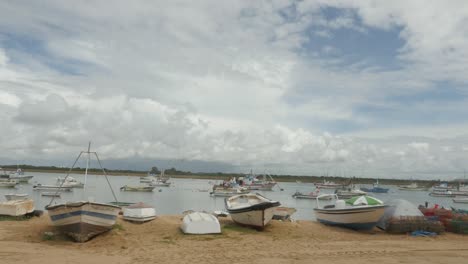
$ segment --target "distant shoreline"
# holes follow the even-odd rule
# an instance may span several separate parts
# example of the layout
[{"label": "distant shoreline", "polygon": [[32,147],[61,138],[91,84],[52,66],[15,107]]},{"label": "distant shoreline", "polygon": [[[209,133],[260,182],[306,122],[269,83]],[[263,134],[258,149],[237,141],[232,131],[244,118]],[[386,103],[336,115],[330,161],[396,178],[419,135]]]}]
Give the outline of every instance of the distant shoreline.
[{"label": "distant shoreline", "polygon": [[[351,178],[327,176],[303,176],[281,175],[272,175],[273,179],[279,183],[284,182],[312,183],[317,182],[323,182],[324,180],[337,182],[340,183],[347,183]],[[193,173],[183,174],[170,174],[166,173],[166,175],[175,178],[191,179],[190,178],[196,179],[227,180],[234,176],[237,177],[245,175],[237,174],[222,173],[214,174]],[[422,185],[430,186],[439,181],[429,180],[413,180],[391,179],[387,179],[379,178],[379,182],[384,185],[404,185],[412,182],[416,182]],[[106,170],[106,174],[110,176],[146,176],[148,172],[134,171],[120,171]],[[24,170],[26,172],[32,172],[62,174],[68,173],[69,169],[51,169],[29,168]],[[376,179],[374,178],[353,178],[353,183],[358,184],[373,184]],[[103,175],[102,170],[90,169],[87,173],[98,175]],[[72,170],[72,174],[84,174],[84,169],[74,170]],[[7,170],[13,170],[9,167],[3,167]]]}]

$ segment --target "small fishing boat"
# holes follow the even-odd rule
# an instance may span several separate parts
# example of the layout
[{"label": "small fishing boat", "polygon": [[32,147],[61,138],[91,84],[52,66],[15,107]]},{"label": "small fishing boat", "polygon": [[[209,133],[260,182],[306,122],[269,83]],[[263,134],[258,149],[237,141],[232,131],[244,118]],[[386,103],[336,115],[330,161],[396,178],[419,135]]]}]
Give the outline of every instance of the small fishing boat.
[{"label": "small fishing boat", "polygon": [[426,191],[429,189],[426,187],[421,187],[416,184],[418,183],[412,183],[408,185],[402,185],[398,186],[399,191],[400,190],[411,191]]},{"label": "small fishing boat", "polygon": [[336,183],[329,181],[324,180],[324,182],[322,183],[314,183],[314,184],[316,188],[325,189],[336,189],[343,188],[347,186],[347,184],[342,184]]},{"label": "small fishing boat", "polygon": [[[121,209],[119,206],[89,201],[78,201],[56,204],[52,204],[55,198],[56,197],[52,197],[51,201],[45,208],[47,211],[52,223],[59,231],[71,237],[78,242],[85,242],[94,237],[102,233],[110,230],[116,222],[119,213]],[[91,143],[89,143],[87,151],[81,151],[65,178],[66,180],[76,163],[80,158],[82,154],[88,154],[85,172],[85,184],[86,182],[91,153],[95,156],[100,165],[106,179],[115,201],[117,200],[111,185],[107,177],[106,172],[102,166],[98,156],[96,152],[91,152],[90,147]],[[63,186],[59,186],[58,190],[62,190]]]},{"label": "small fishing boat", "polygon": [[360,188],[360,189],[365,192],[380,193],[388,193],[389,189],[390,188],[385,188],[379,187],[379,183],[377,179],[376,183],[373,184],[372,188],[362,188],[364,187]]},{"label": "small fishing boat", "polygon": [[454,203],[468,203],[468,197],[457,197],[452,199]]},{"label": "small fishing boat", "polygon": [[217,234],[221,233],[221,229],[220,224],[218,220],[214,215],[201,212],[193,212],[184,216],[181,227],[181,230],[186,234]]},{"label": "small fishing boat", "polygon": [[275,180],[268,174],[258,175],[254,175],[252,171],[247,175],[245,177],[241,177],[238,179],[240,185],[250,190],[272,191],[272,190],[277,184]]},{"label": "small fishing boat", "polygon": [[[292,195],[293,198],[298,199],[316,199],[319,195],[320,197],[320,191],[321,190],[317,189],[313,192],[308,193],[304,193],[297,191]],[[322,199],[330,200],[332,198],[327,196],[328,197],[323,197]]]},{"label": "small fishing boat", "polygon": [[317,206],[314,210],[317,220],[322,223],[329,225],[340,226],[350,228],[356,230],[369,230],[373,228],[384,214],[385,206],[382,201],[370,196],[360,196],[354,197],[348,200],[340,200],[336,194],[323,194],[323,196],[332,196],[334,203],[322,206],[319,202],[319,197],[316,198]]},{"label": "small fishing boat", "polygon": [[259,194],[253,194],[243,194],[230,197],[225,199],[225,206],[231,217],[234,222],[241,225],[244,225],[260,229],[263,229],[271,220],[273,216],[274,212],[274,208],[280,206],[280,202],[271,200]]},{"label": "small fishing boat", "polygon": [[156,186],[131,186],[125,185],[120,188],[121,191],[125,191],[142,192],[152,192],[155,187]]},{"label": "small fishing boat", "polygon": [[78,181],[74,178],[70,176],[71,177],[65,178],[67,179],[59,177],[58,176],[56,184],[59,186],[70,188],[84,188],[84,183]]},{"label": "small fishing boat", "polygon": [[53,190],[57,191],[58,190],[62,192],[71,192],[72,190],[73,189],[69,187],[65,187],[53,185],[46,185],[38,184],[33,186],[33,190],[48,190],[53,191]]},{"label": "small fishing boat", "polygon": [[156,212],[154,207],[141,202],[138,203],[123,207],[123,219],[127,220],[128,221],[141,223],[145,222],[150,221],[156,218]]},{"label": "small fishing boat", "polygon": [[60,197],[61,195],[61,193],[59,192],[41,192],[41,196],[52,197]]},{"label": "small fishing boat", "polygon": [[250,193],[250,190],[246,189],[248,188],[238,186],[236,187],[229,187],[217,186],[213,186],[213,189],[211,193],[210,191],[210,195],[216,197],[230,197],[235,195],[244,194]]},{"label": "small fishing boat", "polygon": [[24,175],[24,173],[21,168],[18,168],[15,172],[9,175],[9,178],[13,180],[16,180],[21,183],[26,183],[34,177],[30,175]]},{"label": "small fishing boat", "polygon": [[16,200],[24,200],[28,198],[28,194],[6,194],[4,195],[7,201]]},{"label": "small fishing boat", "polygon": [[14,180],[8,179],[10,180],[0,181],[0,187],[7,188],[13,188],[19,183],[15,180]]},{"label": "small fishing boat", "polygon": [[364,191],[356,189],[351,189],[351,188],[349,189],[340,189],[335,191],[339,199],[347,199],[351,198],[355,196],[361,196],[366,195],[368,194]]},{"label": "small fishing boat", "polygon": [[438,197],[454,197],[457,196],[450,191],[434,191],[429,193],[429,196]]}]

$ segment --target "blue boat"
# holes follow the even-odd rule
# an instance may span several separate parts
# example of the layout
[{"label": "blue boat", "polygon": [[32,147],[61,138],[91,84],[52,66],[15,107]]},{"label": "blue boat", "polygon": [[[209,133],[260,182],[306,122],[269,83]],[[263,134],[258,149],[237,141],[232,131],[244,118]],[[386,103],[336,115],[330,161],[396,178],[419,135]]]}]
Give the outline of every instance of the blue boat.
[{"label": "blue boat", "polygon": [[372,188],[360,188],[361,190],[366,192],[381,193],[386,193],[390,190],[388,188],[376,187],[375,186]]}]

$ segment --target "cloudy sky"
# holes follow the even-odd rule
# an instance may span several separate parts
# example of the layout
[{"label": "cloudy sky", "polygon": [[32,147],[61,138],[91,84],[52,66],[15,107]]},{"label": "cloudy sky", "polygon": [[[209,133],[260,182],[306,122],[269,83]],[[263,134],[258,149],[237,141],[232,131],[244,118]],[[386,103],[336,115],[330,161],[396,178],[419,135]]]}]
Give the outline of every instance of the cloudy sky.
[{"label": "cloudy sky", "polygon": [[462,177],[468,166],[468,1],[222,1],[216,0],[170,1],[46,1],[0,1],[0,165],[11,162],[28,163],[41,159],[55,165],[58,161],[70,163],[90,139],[103,160],[139,160],[206,161],[206,172],[212,169],[209,164],[226,164],[226,171],[245,171],[251,168],[277,174],[371,176],[406,178],[448,178]]}]

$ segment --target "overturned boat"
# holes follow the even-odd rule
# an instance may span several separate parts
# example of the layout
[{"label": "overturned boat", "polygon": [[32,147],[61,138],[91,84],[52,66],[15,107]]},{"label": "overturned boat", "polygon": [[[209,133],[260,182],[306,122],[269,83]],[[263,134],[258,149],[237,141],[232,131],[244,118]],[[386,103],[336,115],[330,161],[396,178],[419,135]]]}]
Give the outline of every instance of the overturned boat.
[{"label": "overturned boat", "polygon": [[17,200],[12,200],[4,202],[0,202],[0,215],[13,216],[22,216],[33,212],[35,208],[34,203],[35,202],[31,199],[25,198],[27,199]]},{"label": "overturned boat", "polygon": [[138,203],[123,207],[123,219],[128,221],[135,222],[143,223],[144,222],[150,221],[156,218],[156,212],[154,207],[141,202]]},{"label": "overturned boat", "polygon": [[255,194],[250,193],[248,194],[243,194],[230,197],[225,199],[225,206],[231,217],[234,222],[241,225],[244,225],[262,229],[269,223],[272,218],[274,214],[274,208],[280,206],[280,202],[271,200],[257,193]]},{"label": "overturned boat", "polygon": [[218,220],[214,215],[201,212],[193,212],[184,216],[182,225],[181,226],[181,230],[186,234],[216,234],[221,232],[220,224]]}]

